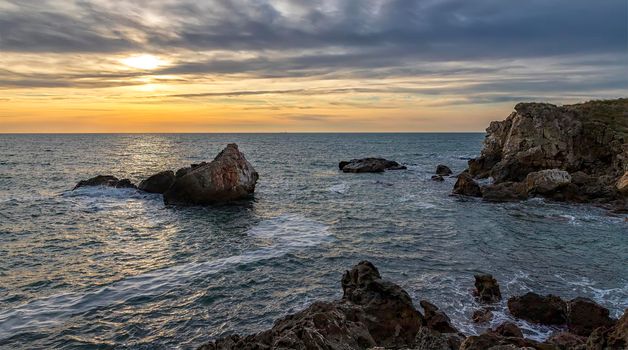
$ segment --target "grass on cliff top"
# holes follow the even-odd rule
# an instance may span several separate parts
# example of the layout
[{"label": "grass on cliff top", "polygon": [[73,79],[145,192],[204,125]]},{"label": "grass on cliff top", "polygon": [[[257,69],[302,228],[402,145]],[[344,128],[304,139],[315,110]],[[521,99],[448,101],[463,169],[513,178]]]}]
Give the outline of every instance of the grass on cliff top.
[{"label": "grass on cliff top", "polygon": [[594,100],[579,104],[570,105],[569,107],[576,108],[582,116],[588,119],[605,123],[622,135],[625,140],[628,140],[628,98],[619,98],[621,99],[607,100]]}]

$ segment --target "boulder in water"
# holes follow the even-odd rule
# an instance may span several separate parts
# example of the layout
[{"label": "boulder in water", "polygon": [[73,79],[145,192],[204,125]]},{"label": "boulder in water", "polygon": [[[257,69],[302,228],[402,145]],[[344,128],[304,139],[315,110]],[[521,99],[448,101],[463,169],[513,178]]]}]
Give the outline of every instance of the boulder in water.
[{"label": "boulder in water", "polygon": [[589,336],[595,328],[604,327],[610,327],[614,322],[609,316],[609,310],[596,303],[592,300],[587,298],[579,297],[572,300],[567,303],[567,324],[570,332],[582,336]]},{"label": "boulder in water", "polygon": [[173,171],[169,170],[155,174],[144,180],[139,183],[139,189],[145,191],[145,192],[162,194],[168,190],[171,187],[175,180],[175,175]]},{"label": "boulder in water", "polygon": [[473,277],[475,278],[475,293],[477,297],[481,302],[486,303],[493,303],[498,302],[501,298],[501,293],[499,285],[496,280],[492,275],[488,274],[477,274]]},{"label": "boulder in water", "polygon": [[459,333],[459,331],[452,325],[449,317],[435,305],[430,302],[426,300],[421,300],[420,303],[421,306],[424,310],[424,314],[426,326],[430,329],[437,331],[441,333]]},{"label": "boulder in water", "polygon": [[178,171],[174,183],[164,194],[165,204],[190,205],[206,205],[237,200],[252,197],[259,175],[239,150],[237,144],[230,144],[221,151],[212,162],[190,167]]},{"label": "boulder in water", "polygon": [[506,321],[498,326],[494,329],[492,331],[493,333],[506,337],[508,337],[523,338],[523,334],[521,330],[516,324],[512,323],[513,322]]},{"label": "boulder in water", "polygon": [[464,172],[459,175],[457,180],[454,186],[453,193],[460,195],[476,197],[481,197],[482,195],[480,187],[476,181],[467,173]]},{"label": "boulder in water", "polygon": [[525,181],[526,187],[528,193],[544,194],[548,194],[571,183],[571,177],[569,172],[558,169],[547,169],[539,171],[528,173]]},{"label": "boulder in water", "polygon": [[348,161],[341,161],[339,164],[339,169],[346,173],[372,173],[383,172],[386,170],[403,170],[408,168],[394,161],[389,160],[382,158],[363,158],[361,159],[355,159]]},{"label": "boulder in water", "polygon": [[523,200],[528,197],[527,190],[525,184],[521,182],[503,182],[498,184],[492,184],[481,188],[483,200],[490,202],[506,202]]},{"label": "boulder in water", "polygon": [[436,175],[444,176],[448,176],[452,174],[453,174],[452,170],[448,167],[444,165],[440,164],[439,164],[436,169]]},{"label": "boulder in water", "polygon": [[443,182],[444,180],[443,176],[439,175],[433,175],[431,178],[431,180],[439,182]]},{"label": "boulder in water", "polygon": [[99,175],[92,178],[85,180],[80,180],[77,184],[73,189],[74,190],[81,187],[99,186],[119,188],[137,188],[130,180],[126,179],[121,179],[121,180],[114,176],[108,175]]},{"label": "boulder in water", "polygon": [[530,322],[548,325],[561,325],[567,323],[566,312],[567,305],[565,301],[555,295],[542,296],[532,292],[528,292],[522,296],[511,297],[508,301],[508,309],[513,316],[526,320]]}]

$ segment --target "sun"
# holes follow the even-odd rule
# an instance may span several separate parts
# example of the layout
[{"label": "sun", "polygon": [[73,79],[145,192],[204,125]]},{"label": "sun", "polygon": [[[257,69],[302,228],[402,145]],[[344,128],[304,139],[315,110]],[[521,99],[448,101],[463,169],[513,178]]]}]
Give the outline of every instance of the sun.
[{"label": "sun", "polygon": [[155,69],[165,64],[165,62],[159,58],[153,55],[147,54],[142,54],[140,55],[134,55],[120,60],[121,63],[129,67],[146,70],[150,70]]}]

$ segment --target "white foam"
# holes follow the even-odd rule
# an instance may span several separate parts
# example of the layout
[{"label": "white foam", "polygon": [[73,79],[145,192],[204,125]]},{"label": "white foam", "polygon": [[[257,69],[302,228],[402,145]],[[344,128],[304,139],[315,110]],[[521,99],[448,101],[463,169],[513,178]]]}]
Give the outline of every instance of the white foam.
[{"label": "white foam", "polygon": [[349,185],[346,183],[342,183],[331,186],[328,190],[334,193],[343,194],[349,189]]},{"label": "white foam", "polygon": [[82,292],[63,293],[31,301],[16,308],[0,311],[0,340],[25,331],[60,324],[72,315],[83,313],[96,308],[122,303],[132,298],[154,296],[178,287],[185,281],[211,275],[230,268],[279,257],[295,250],[320,244],[329,238],[331,234],[326,225],[295,215],[282,215],[278,217],[263,221],[249,230],[248,235],[263,241],[260,248],[241,254],[199,263],[190,263],[152,271],[124,279],[106,286]]}]

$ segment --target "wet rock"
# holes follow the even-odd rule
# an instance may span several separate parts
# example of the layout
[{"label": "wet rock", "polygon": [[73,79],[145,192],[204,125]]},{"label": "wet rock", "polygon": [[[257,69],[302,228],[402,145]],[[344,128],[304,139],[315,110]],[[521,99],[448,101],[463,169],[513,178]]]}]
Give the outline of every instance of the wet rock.
[{"label": "wet rock", "polygon": [[610,327],[614,322],[609,316],[609,310],[596,303],[590,299],[579,297],[572,300],[567,303],[567,324],[570,332],[582,336],[589,336],[594,329],[601,327]]},{"label": "wet rock", "polygon": [[542,344],[532,340],[518,337],[505,337],[492,332],[488,332],[477,336],[470,336],[465,339],[460,346],[460,350],[485,350],[490,349],[494,350],[503,349],[517,349],[526,348],[548,350],[553,350],[557,347],[547,344]]},{"label": "wet rock", "polygon": [[355,159],[348,161],[341,161],[339,164],[339,169],[346,173],[372,173],[383,172],[386,170],[400,170],[407,169],[406,167],[394,161],[387,160],[383,158],[364,158],[360,159]]},{"label": "wet rock", "polygon": [[476,181],[467,173],[461,173],[458,178],[454,186],[453,193],[460,195],[476,197],[481,197],[482,195],[480,187]]},{"label": "wet rock", "polygon": [[557,169],[547,169],[528,174],[525,181],[527,192],[535,194],[547,194],[552,192],[571,183],[571,177],[569,173],[565,171]]},{"label": "wet rock", "polygon": [[628,112],[628,98],[605,101],[593,101],[581,104],[560,106],[540,103],[520,103],[515,106],[515,111],[504,121],[491,123],[488,127],[483,149],[480,156],[469,161],[469,171],[472,176],[478,178],[492,177],[495,183],[525,181],[530,173],[548,170],[567,171],[572,174],[580,172],[598,180],[595,186],[579,184],[574,180],[575,186],[569,186],[566,174],[557,172],[537,174],[530,179],[530,189],[537,194],[559,200],[605,203],[617,199],[620,195],[620,189],[615,185],[628,169],[628,118],[625,117]]},{"label": "wet rock", "polygon": [[168,190],[171,187],[175,180],[175,175],[173,171],[169,170],[155,174],[144,180],[139,183],[139,189],[145,191],[145,192],[162,194]]},{"label": "wet rock", "polygon": [[164,194],[165,204],[190,205],[206,205],[252,197],[259,175],[239,150],[237,144],[230,144],[221,151],[212,162],[194,166],[178,171],[174,183]]},{"label": "wet rock", "polygon": [[528,198],[528,195],[526,185],[522,182],[502,182],[502,183],[485,186],[481,188],[482,196],[485,201],[494,202],[502,202],[519,201]]},{"label": "wet rock", "polygon": [[119,188],[136,188],[135,184],[132,184],[130,180],[126,179],[121,180],[114,176],[108,175],[99,175],[92,178],[85,180],[80,180],[77,184],[73,189],[74,190],[78,188],[84,187],[99,186]]},{"label": "wet rock", "polygon": [[493,316],[493,312],[489,309],[487,308],[484,308],[476,310],[473,312],[472,317],[473,322],[483,324],[481,323],[486,323],[490,322]]},{"label": "wet rock", "polygon": [[530,292],[520,296],[511,297],[508,301],[508,309],[513,316],[535,323],[550,325],[559,325],[567,323],[566,314],[566,302],[554,295],[543,296]]},{"label": "wet rock", "polygon": [[452,174],[453,174],[452,170],[448,167],[444,165],[440,164],[439,164],[436,169],[436,175],[444,176],[448,176]]},{"label": "wet rock", "polygon": [[588,338],[580,336],[567,332],[561,332],[553,335],[546,341],[546,343],[555,345],[561,350],[571,350],[576,349],[579,347],[584,347],[587,339]]},{"label": "wet rock", "polygon": [[439,175],[433,175],[431,178],[431,180],[441,182],[445,181],[444,180],[443,176]]},{"label": "wet rock", "polygon": [[507,321],[501,324],[491,331],[494,333],[500,335],[504,337],[508,337],[523,338],[523,334],[520,328],[515,324]]},{"label": "wet rock", "polygon": [[454,333],[443,333],[430,329],[427,327],[422,327],[416,335],[414,344],[411,348],[411,350],[458,350],[465,337]]},{"label": "wet rock", "polygon": [[628,171],[626,171],[621,178],[617,181],[616,186],[617,190],[624,196],[628,196]]},{"label": "wet rock", "polygon": [[498,302],[501,298],[501,292],[498,284],[496,280],[492,275],[488,274],[477,274],[474,276],[475,280],[475,293],[479,301],[486,303],[493,303]]},{"label": "wet rock", "polygon": [[624,349],[628,349],[628,309],[626,309],[622,317],[611,327],[601,327],[594,330],[587,340],[586,347],[587,350],[605,350],[610,349],[615,350]]},{"label": "wet rock", "polygon": [[444,312],[440,311],[438,307],[426,300],[421,300],[420,303],[421,306],[424,310],[424,315],[427,328],[437,331],[441,333],[459,333],[459,331],[451,324],[451,320],[449,318]]}]

